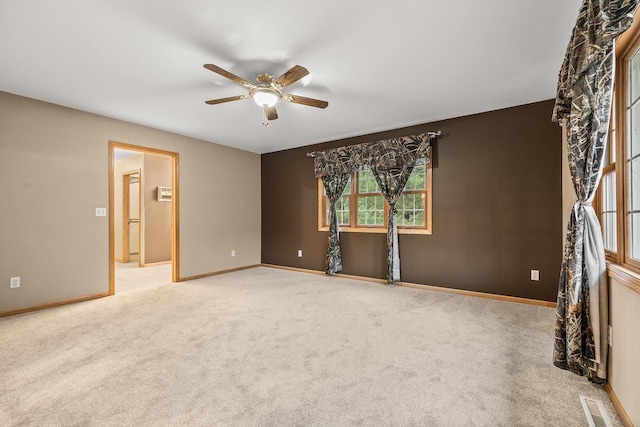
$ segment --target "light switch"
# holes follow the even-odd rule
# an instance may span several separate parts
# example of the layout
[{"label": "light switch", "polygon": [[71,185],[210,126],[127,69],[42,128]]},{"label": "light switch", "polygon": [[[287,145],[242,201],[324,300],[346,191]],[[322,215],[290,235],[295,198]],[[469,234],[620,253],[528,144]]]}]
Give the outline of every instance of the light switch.
[{"label": "light switch", "polygon": [[96,217],[106,217],[107,215],[107,210],[106,208],[102,208],[98,207],[97,209],[96,207],[95,213]]}]

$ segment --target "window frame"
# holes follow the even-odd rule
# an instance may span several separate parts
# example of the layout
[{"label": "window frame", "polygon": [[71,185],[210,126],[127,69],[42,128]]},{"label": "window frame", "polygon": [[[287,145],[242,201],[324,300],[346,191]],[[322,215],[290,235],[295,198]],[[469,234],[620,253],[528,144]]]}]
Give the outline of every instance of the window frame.
[{"label": "window frame", "polygon": [[[351,173],[351,190],[350,194],[342,197],[350,197],[350,226],[339,226],[340,232],[373,233],[387,233],[388,227],[388,204],[383,196],[384,208],[384,224],[380,226],[357,225],[357,204],[359,179],[358,172]],[[430,161],[426,166],[425,171],[426,188],[423,190],[411,190],[403,191],[403,194],[414,194],[416,193],[425,194],[425,226],[398,226],[398,234],[411,234],[432,235],[432,166]],[[321,177],[318,177],[317,182],[318,206],[318,231],[328,231],[329,227],[326,223],[326,214],[328,207],[328,199],[324,192],[324,188]],[[360,196],[377,195],[382,193],[361,193]]]},{"label": "window frame", "polygon": [[602,174],[594,200],[594,207],[602,227],[604,227],[603,214],[604,202],[603,177],[611,172],[616,174],[615,190],[616,204],[616,252],[605,251],[605,256],[611,272],[612,266],[617,272],[620,267],[640,275],[640,260],[630,258],[630,240],[627,236],[631,229],[628,223],[629,219],[630,199],[628,192],[628,148],[630,135],[629,104],[629,64],[635,53],[640,53],[640,16],[637,12],[633,26],[616,41],[615,84],[613,90],[612,107],[609,132],[609,144],[607,148],[610,160],[612,151],[615,151],[615,160],[604,166]]}]

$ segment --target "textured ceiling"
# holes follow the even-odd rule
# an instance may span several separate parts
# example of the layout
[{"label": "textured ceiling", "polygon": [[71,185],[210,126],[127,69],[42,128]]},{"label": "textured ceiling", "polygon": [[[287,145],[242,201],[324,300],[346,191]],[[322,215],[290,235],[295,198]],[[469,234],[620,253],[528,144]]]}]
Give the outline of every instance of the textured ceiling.
[{"label": "textured ceiling", "polygon": [[[251,151],[262,153],[554,98],[558,73],[581,0],[511,0],[407,1],[385,2],[327,0],[322,2],[165,0],[1,0],[0,5],[0,90]],[[284,91],[330,102],[326,110],[281,102],[277,105],[280,118],[264,128],[260,108],[250,100],[208,106],[205,100],[244,94],[246,89],[201,67],[210,62],[250,81],[265,71],[276,77],[297,63],[306,67],[312,74]]]}]

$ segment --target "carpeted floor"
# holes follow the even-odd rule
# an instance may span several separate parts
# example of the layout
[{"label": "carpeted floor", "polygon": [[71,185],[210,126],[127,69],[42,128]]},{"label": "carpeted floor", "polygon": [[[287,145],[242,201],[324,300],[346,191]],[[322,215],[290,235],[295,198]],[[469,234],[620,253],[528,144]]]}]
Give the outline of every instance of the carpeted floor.
[{"label": "carpeted floor", "polygon": [[0,426],[337,426],[341,425],[410,426],[587,426],[578,395],[602,400],[615,426],[622,426],[603,389],[581,378],[553,367],[551,359],[555,310],[549,308],[405,288],[393,288],[371,283],[260,267],[178,284],[156,285],[93,301],[0,319]]},{"label": "carpeted floor", "polygon": [[115,293],[127,292],[133,290],[144,288],[155,285],[167,284],[171,282],[171,264],[164,264],[145,267],[139,267],[137,260],[127,263],[115,262]]}]

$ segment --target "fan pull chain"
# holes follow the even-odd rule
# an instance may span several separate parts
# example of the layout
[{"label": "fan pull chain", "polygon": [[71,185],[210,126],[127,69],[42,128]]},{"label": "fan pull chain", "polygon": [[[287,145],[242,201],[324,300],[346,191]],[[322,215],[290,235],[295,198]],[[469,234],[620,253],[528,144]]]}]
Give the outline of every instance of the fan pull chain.
[{"label": "fan pull chain", "polygon": [[263,106],[263,120],[262,124],[265,126],[267,126],[269,125],[268,116],[268,107],[265,103]]}]

